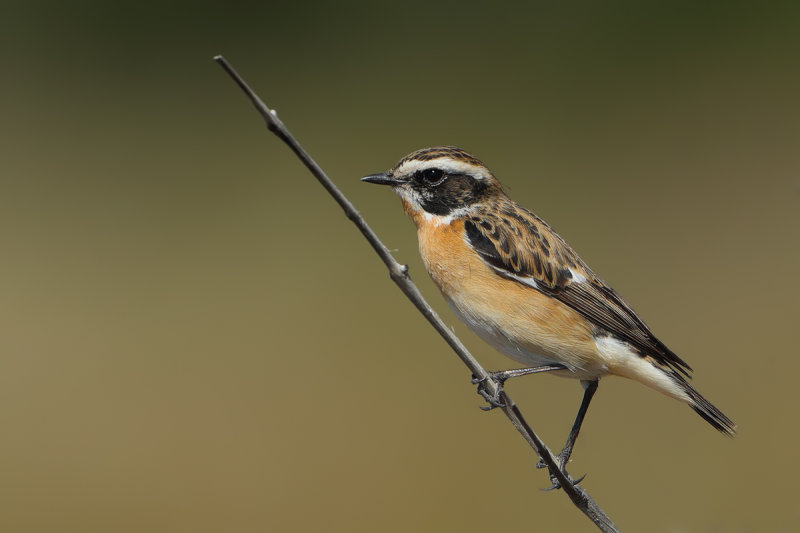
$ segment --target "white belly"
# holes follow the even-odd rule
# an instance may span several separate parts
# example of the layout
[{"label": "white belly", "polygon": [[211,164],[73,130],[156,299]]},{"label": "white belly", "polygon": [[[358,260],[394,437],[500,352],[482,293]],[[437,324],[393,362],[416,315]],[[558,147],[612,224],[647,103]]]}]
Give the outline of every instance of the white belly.
[{"label": "white belly", "polygon": [[447,303],[459,319],[472,331],[496,350],[505,355],[521,363],[527,367],[531,367],[565,363],[553,357],[549,357],[526,349],[514,342],[500,329],[490,321],[467,311],[462,311],[460,307],[450,299],[446,298]]}]

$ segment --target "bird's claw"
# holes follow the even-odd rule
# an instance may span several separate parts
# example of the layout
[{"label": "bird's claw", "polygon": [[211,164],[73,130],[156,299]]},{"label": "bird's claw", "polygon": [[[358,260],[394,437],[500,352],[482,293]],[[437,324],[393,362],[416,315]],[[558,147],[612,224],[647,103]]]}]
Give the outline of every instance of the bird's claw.
[{"label": "bird's claw", "polygon": [[[561,488],[561,484],[556,477],[551,475],[551,483],[552,483],[550,487],[542,488],[541,491],[548,491],[557,490]],[[564,474],[571,483],[573,487],[576,486],[583,481],[587,474],[585,474],[576,480],[572,480],[566,472],[567,471],[561,470]]]},{"label": "bird's claw", "polygon": [[[557,466],[568,480],[572,483],[573,486],[577,485],[587,476],[585,474],[576,480],[572,480],[566,470],[565,466],[568,459],[562,452],[555,456],[554,455],[555,462]],[[551,471],[550,476],[552,486],[540,490],[549,491],[556,490],[561,488],[561,484]],[[547,464],[540,458],[536,465],[537,469],[548,468]]]},{"label": "bird's claw", "polygon": [[[569,455],[566,454],[569,453],[565,450],[562,450],[560,453],[554,456],[555,462],[559,467],[562,471],[569,460]],[[540,458],[536,464],[536,468],[540,469],[544,468],[548,468],[547,464]]]},{"label": "bird's claw", "polygon": [[[489,375],[482,378],[473,377],[471,381],[473,384],[477,384],[477,393],[490,405],[486,406],[480,406],[479,408],[484,411],[489,411],[498,407],[505,407],[505,403],[501,401],[502,385],[504,380],[500,380],[496,379],[494,374],[490,373]],[[490,378],[494,380],[497,385],[497,390],[495,394],[492,394],[487,391],[485,386],[486,382]]]}]

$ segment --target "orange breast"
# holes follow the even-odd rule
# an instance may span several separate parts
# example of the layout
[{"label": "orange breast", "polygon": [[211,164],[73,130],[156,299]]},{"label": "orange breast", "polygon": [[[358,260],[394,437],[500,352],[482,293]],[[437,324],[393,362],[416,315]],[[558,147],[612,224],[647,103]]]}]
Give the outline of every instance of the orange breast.
[{"label": "orange breast", "polygon": [[504,354],[528,365],[558,362],[578,371],[583,370],[592,375],[605,372],[599,365],[596,348],[589,323],[569,307],[521,283],[501,277],[478,256],[465,239],[463,220],[450,220],[440,217],[426,217],[422,214],[410,213],[417,225],[420,251],[427,270],[459,318],[481,337]]}]

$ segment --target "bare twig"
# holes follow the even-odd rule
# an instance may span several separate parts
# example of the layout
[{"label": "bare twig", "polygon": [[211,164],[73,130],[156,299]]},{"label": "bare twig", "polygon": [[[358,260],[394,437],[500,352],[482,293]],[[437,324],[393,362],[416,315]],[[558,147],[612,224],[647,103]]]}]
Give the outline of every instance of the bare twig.
[{"label": "bare twig", "polygon": [[266,122],[267,128],[286,143],[342,208],[347,216],[358,228],[388,268],[391,278],[408,298],[450,346],[477,379],[485,381],[486,392],[491,395],[499,395],[502,404],[501,409],[549,469],[551,476],[555,478],[574,504],[594,522],[602,532],[618,532],[617,527],[581,486],[575,484],[559,466],[550,450],[527,423],[511,398],[479,363],[426,302],[408,274],[408,267],[397,262],[389,251],[350,202],[302,147],[278,117],[274,109],[269,109],[221,55],[214,58],[247,95]]}]

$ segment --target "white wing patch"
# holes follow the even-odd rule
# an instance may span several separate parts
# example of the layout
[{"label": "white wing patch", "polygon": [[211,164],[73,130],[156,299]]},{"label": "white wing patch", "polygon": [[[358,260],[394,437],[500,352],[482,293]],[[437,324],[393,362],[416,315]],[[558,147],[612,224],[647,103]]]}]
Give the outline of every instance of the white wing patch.
[{"label": "white wing patch", "polygon": [[539,288],[537,283],[535,279],[531,277],[520,276],[516,274],[510,272],[504,269],[498,268],[493,265],[486,263],[489,267],[502,277],[514,280],[528,286],[538,290]]},{"label": "white wing patch", "polygon": [[587,278],[577,271],[571,268],[569,268],[569,270],[572,276],[571,282],[574,283],[582,283],[587,281]]},{"label": "white wing patch", "polygon": [[[533,277],[525,277],[514,274],[507,271],[492,267],[496,271],[506,277],[507,277],[536,289],[539,288],[536,281]],[[587,281],[587,278],[575,270],[570,268],[569,270],[572,276],[570,283],[582,283]]]}]

